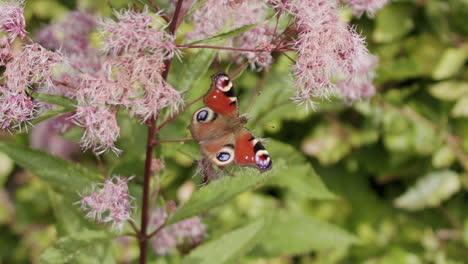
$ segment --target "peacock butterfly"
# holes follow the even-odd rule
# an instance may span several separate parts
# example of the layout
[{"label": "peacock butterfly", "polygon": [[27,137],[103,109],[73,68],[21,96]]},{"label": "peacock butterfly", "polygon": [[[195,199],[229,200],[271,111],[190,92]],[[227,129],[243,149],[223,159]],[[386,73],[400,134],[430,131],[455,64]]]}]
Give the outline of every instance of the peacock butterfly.
[{"label": "peacock butterfly", "polygon": [[219,73],[212,76],[212,81],[211,88],[204,97],[204,106],[194,112],[189,128],[194,140],[198,142],[202,153],[205,159],[221,168],[223,168],[233,162],[237,165],[243,167],[250,167],[257,168],[261,173],[272,168],[272,162],[267,151],[258,139],[255,138],[244,126],[247,122],[246,118],[239,115],[238,111],[237,98],[230,77],[225,73]]}]

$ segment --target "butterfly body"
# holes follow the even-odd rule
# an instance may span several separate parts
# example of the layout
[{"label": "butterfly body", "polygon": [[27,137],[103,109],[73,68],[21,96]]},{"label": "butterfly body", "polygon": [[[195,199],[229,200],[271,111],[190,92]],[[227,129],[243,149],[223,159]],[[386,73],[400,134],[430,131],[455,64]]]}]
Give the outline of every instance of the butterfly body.
[{"label": "butterfly body", "polygon": [[247,122],[246,118],[238,114],[237,98],[234,91],[232,82],[227,74],[223,73],[218,73],[213,76],[213,82],[210,89],[204,98],[205,106],[197,110],[193,115],[189,128],[194,139],[200,144],[200,148],[203,155],[207,160],[221,168],[233,163],[242,167],[251,167],[256,168],[261,172],[271,169],[271,160],[268,153],[258,139],[255,138],[244,126]]}]

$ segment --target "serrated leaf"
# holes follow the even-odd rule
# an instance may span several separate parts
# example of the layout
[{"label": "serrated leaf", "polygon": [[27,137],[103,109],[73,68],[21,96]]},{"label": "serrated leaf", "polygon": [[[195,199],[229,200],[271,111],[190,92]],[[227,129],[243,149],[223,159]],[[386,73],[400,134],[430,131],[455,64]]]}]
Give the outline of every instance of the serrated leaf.
[{"label": "serrated leaf", "polygon": [[444,201],[459,191],[461,186],[459,177],[456,172],[448,170],[441,170],[443,171],[432,172],[426,175],[417,181],[415,185],[408,190],[394,201],[395,206],[401,208],[409,210],[418,210],[429,207],[435,207],[439,205]]},{"label": "serrated leaf", "polygon": [[32,95],[34,99],[45,102],[61,106],[66,108],[73,109],[77,106],[77,101],[61,95],[57,95],[40,93],[35,93]]},{"label": "serrated leaf", "polygon": [[454,101],[458,99],[462,96],[464,95],[468,95],[468,82],[455,81],[449,80],[450,81],[446,81],[440,82],[429,87],[429,91],[432,96],[438,99],[446,101]]},{"label": "serrated leaf", "polygon": [[261,237],[261,234],[267,225],[263,219],[260,219],[250,224],[224,235],[218,239],[206,243],[192,251],[182,262],[184,264],[216,264],[231,263],[232,261],[237,260],[257,243]]},{"label": "serrated leaf", "polygon": [[93,182],[101,180],[103,178],[98,173],[80,165],[72,162],[61,159],[48,153],[36,150],[17,144],[4,142],[0,142],[0,151],[4,153],[14,160],[16,163],[24,168],[29,170],[39,177],[60,190],[64,192],[70,192],[75,193],[82,190]]},{"label": "serrated leaf", "polygon": [[237,196],[239,194],[254,187],[259,184],[266,181],[276,171],[274,170],[261,174],[257,170],[251,169],[246,169],[241,171],[234,177],[225,176],[220,179],[205,186],[194,192],[190,199],[183,207],[176,211],[172,218],[170,218],[169,223],[173,223],[185,219],[202,213],[212,208],[223,204]]},{"label": "serrated leaf", "polygon": [[444,51],[432,74],[433,79],[440,80],[452,77],[459,72],[465,63],[468,57],[468,47],[462,47],[460,48],[449,48]]},{"label": "serrated leaf", "polygon": [[356,237],[337,226],[306,216],[300,215],[284,210],[280,210],[276,214],[268,228],[268,232],[266,232],[255,252],[272,257],[282,255],[296,255],[306,253],[315,250],[327,249],[345,247],[357,242]]},{"label": "serrated leaf", "polygon": [[268,19],[266,21],[259,23],[247,25],[243,26],[227,32],[221,33],[209,38],[192,42],[186,45],[191,45],[204,44],[221,41],[230,38],[237,36],[250,30],[261,25],[268,23]]},{"label": "serrated leaf", "polygon": [[43,253],[39,260],[39,264],[45,264],[68,263],[87,250],[92,250],[98,245],[109,243],[110,240],[116,236],[103,231],[83,231],[66,237],[61,238],[55,243],[54,247],[49,248]]}]

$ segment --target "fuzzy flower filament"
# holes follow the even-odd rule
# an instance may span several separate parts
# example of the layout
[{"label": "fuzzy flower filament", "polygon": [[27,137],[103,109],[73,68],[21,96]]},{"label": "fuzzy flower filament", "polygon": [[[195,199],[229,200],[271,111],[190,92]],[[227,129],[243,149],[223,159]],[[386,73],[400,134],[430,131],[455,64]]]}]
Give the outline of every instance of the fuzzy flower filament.
[{"label": "fuzzy flower filament", "polygon": [[135,198],[129,195],[128,186],[128,181],[132,178],[128,178],[119,176],[113,176],[112,178],[107,179],[104,183],[94,184],[89,191],[85,191],[86,194],[81,195],[82,199],[76,203],[80,205],[80,210],[87,211],[86,218],[102,223],[112,222],[111,230],[121,232],[126,221],[132,220],[131,215]]},{"label": "fuzzy flower filament", "polygon": [[17,37],[23,39],[26,37],[26,33],[25,27],[26,25],[24,17],[24,10],[23,12],[24,5],[24,1],[8,1],[0,0],[0,30],[4,31],[4,32],[8,33],[8,37],[11,42]]}]

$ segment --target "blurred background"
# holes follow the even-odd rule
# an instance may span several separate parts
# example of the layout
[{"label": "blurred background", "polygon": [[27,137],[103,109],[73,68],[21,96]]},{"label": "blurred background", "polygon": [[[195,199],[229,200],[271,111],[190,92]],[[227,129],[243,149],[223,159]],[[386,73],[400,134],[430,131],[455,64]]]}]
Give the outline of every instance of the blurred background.
[{"label": "blurred background", "polygon": [[[370,50],[380,58],[376,81],[377,93],[372,99],[348,104],[339,99],[320,102],[316,111],[308,111],[289,102],[293,90],[289,76],[290,61],[281,56],[270,71],[259,73],[246,71],[235,81],[242,113],[247,113],[250,120],[248,127],[269,141],[266,145],[274,160],[293,159],[295,166],[281,172],[274,180],[255,191],[246,192],[227,204],[215,209],[204,218],[210,239],[276,208],[284,208],[338,227],[334,241],[312,235],[293,234],[295,241],[277,237],[275,241],[258,246],[237,263],[406,263],[410,264],[427,263],[447,264],[468,263],[468,87],[468,0],[403,0],[393,1],[377,13],[373,20],[365,16],[352,20],[349,11],[342,11],[366,38]],[[46,183],[15,164],[9,157],[0,152],[0,263],[35,263],[43,251],[52,245],[56,238],[53,195]],[[164,145],[156,151],[164,160],[166,167],[162,177],[162,187],[166,198],[181,201],[196,188],[200,181],[196,173],[196,160],[199,156],[196,143]],[[114,8],[129,7],[129,1],[119,0],[95,1],[29,0],[26,5],[25,16],[31,36],[47,23],[61,19],[71,10],[85,8],[96,14],[109,16]],[[117,145],[126,151],[118,160],[113,154],[105,154],[104,161],[114,174],[129,175],[142,175],[146,129],[123,113],[118,123],[122,126],[121,139]],[[12,135],[1,132],[0,140],[32,145],[97,168],[95,157],[89,154],[83,155],[74,143],[64,143],[64,138],[70,142],[79,141],[81,130],[74,128],[61,135],[47,136],[47,129],[37,126],[30,134]],[[189,110],[160,133],[161,138],[189,138],[187,127],[191,114]],[[138,254],[137,244],[123,239],[115,245],[114,254],[120,263],[131,263]],[[186,58],[191,58],[193,51],[186,51],[183,60],[172,66],[169,82],[176,83]],[[187,92],[188,101],[206,92],[210,82],[208,73],[197,88]],[[287,230],[293,225],[309,230],[321,225],[298,219],[277,227]],[[222,55],[209,72],[237,68]],[[166,256],[153,263],[178,263],[178,256]],[[263,83],[262,93],[252,99],[252,91],[258,83]],[[190,30],[190,25],[182,24],[181,35]],[[64,154],[60,144],[68,144]]]}]

